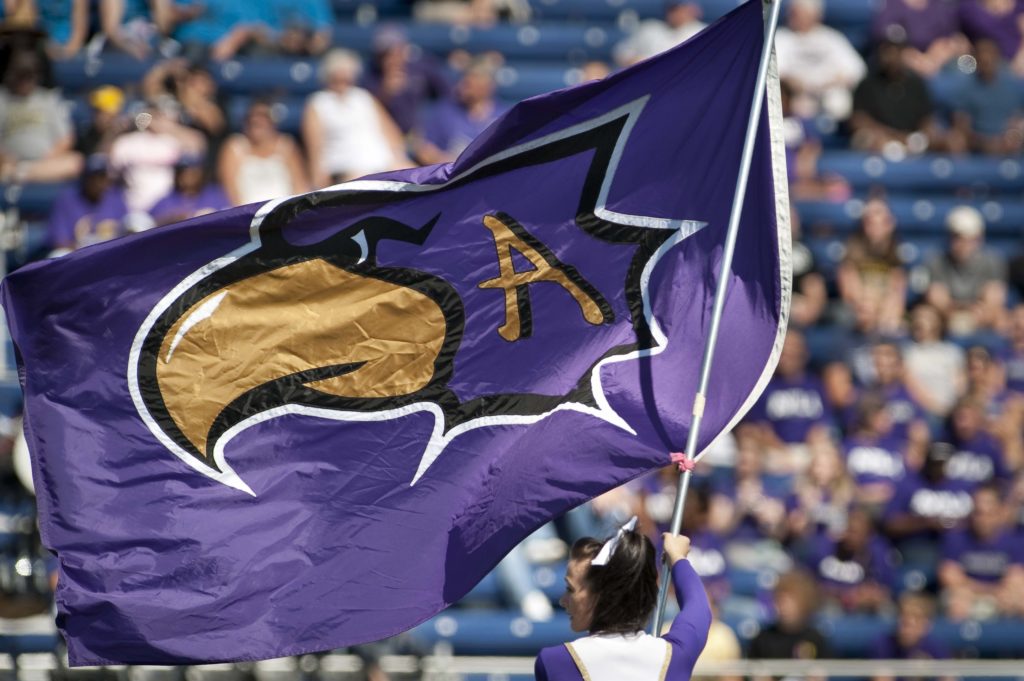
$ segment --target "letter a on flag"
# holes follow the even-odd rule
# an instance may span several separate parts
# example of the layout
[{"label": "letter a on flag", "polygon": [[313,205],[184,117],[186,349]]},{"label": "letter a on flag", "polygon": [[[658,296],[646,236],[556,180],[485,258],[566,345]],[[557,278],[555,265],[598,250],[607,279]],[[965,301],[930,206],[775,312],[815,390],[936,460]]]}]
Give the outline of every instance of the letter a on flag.
[{"label": "letter a on flag", "polygon": [[[511,548],[537,527],[589,498],[665,464],[687,437],[764,32],[760,2],[750,2],[680,47],[604,79],[521,102],[489,128],[452,164],[383,174],[294,197],[233,209],[95,246],[14,272],[3,284],[3,302],[19,356],[42,537],[59,560],[58,624],[67,638],[71,664],[203,662],[265,658],[341,647],[391,636],[422,622],[465,595]],[[771,69],[752,164],[701,434],[700,450],[731,428],[755,400],[775,368],[790,296],[788,206],[777,79]]]}]

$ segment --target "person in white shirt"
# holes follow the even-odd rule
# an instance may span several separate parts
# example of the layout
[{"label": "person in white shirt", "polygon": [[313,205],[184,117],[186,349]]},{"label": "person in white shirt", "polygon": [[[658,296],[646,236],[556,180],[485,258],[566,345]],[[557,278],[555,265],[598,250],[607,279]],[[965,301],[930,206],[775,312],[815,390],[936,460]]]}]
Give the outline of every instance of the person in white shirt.
[{"label": "person in white shirt", "polygon": [[780,77],[790,83],[797,90],[793,108],[803,117],[811,117],[822,111],[837,120],[845,120],[852,110],[852,90],[866,74],[866,66],[863,59],[842,33],[822,23],[824,11],[823,0],[792,0],[789,6],[786,26],[779,28],[776,39],[776,47]]},{"label": "person in white shirt", "polygon": [[361,70],[360,58],[350,50],[336,49],[328,53],[322,62],[321,75],[325,87],[309,97],[302,119],[302,137],[308,154],[313,188],[319,188],[365,175],[411,166],[400,131],[381,104],[366,90],[355,85]]},{"label": "person in white shirt", "polygon": [[613,55],[617,65],[625,67],[631,65],[667,50],[683,42],[705,28],[706,24],[700,20],[703,11],[698,3],[679,0],[668,0],[665,4],[664,20],[650,19],[642,22],[634,32],[615,46]]}]

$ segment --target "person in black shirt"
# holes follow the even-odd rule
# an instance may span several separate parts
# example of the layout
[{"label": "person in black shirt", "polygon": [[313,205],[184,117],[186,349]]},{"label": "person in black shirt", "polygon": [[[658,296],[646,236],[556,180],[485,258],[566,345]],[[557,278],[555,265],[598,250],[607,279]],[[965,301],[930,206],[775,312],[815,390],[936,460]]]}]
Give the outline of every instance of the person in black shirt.
[{"label": "person in black shirt", "polygon": [[777,616],[776,621],[763,629],[751,642],[748,652],[748,659],[821,659],[830,657],[828,642],[810,621],[818,600],[817,588],[813,576],[801,570],[794,570],[780,576],[773,595]]},{"label": "person in black shirt", "polygon": [[965,141],[962,136],[944,132],[937,124],[933,116],[934,108],[927,86],[921,77],[905,67],[901,57],[903,46],[895,41],[884,41],[878,45],[874,61],[867,74],[855,90],[850,126],[853,135],[852,144],[855,148],[890,154],[921,153],[928,149],[961,152],[965,150]]}]

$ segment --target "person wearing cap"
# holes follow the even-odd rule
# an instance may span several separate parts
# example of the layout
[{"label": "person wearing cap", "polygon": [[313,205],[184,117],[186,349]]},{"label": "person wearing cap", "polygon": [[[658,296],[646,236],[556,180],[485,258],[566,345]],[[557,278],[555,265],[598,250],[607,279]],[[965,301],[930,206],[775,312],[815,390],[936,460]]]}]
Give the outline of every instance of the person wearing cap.
[{"label": "person wearing cap", "polygon": [[114,238],[125,233],[124,219],[127,211],[123,189],[116,183],[110,173],[109,160],[103,153],[88,156],[79,182],[63,190],[54,201],[49,217],[47,234],[52,256],[62,255],[73,250]]},{"label": "person wearing cap", "polygon": [[0,182],[57,182],[77,176],[82,167],[83,157],[74,150],[74,133],[67,105],[58,92],[44,88],[40,83],[42,64],[39,56],[33,52],[19,51],[10,58],[0,93]]},{"label": "person wearing cap", "polygon": [[978,210],[970,206],[959,206],[950,211],[946,219],[949,241],[947,249],[930,260],[926,267],[930,282],[926,294],[926,300],[940,311],[947,321],[950,332],[955,335],[967,335],[985,329],[999,330],[1004,327],[1006,315],[1006,263],[1000,256],[984,249],[984,219]]},{"label": "person wearing cap", "polygon": [[90,122],[84,131],[78,136],[76,149],[86,157],[99,153],[108,153],[117,136],[129,129],[130,122],[123,114],[125,103],[125,94],[120,88],[112,85],[104,85],[90,92],[88,99],[92,114]]},{"label": "person wearing cap", "polygon": [[230,207],[231,203],[220,186],[207,182],[206,160],[203,154],[183,154],[174,166],[174,189],[151,208],[150,214],[156,226],[160,226],[204,215]]},{"label": "person wearing cap", "polygon": [[656,552],[651,540],[635,530],[635,518],[612,537],[604,542],[590,537],[581,539],[573,545],[565,581],[566,591],[559,602],[569,614],[571,630],[589,634],[570,643],[542,649],[536,660],[535,677],[539,681],[653,681],[689,679],[697,658],[705,646],[712,619],[711,609],[701,580],[688,559],[690,540],[682,535],[663,534],[664,555],[671,568],[672,580],[680,610],[669,630],[660,638],[644,632],[656,605],[658,589]]}]

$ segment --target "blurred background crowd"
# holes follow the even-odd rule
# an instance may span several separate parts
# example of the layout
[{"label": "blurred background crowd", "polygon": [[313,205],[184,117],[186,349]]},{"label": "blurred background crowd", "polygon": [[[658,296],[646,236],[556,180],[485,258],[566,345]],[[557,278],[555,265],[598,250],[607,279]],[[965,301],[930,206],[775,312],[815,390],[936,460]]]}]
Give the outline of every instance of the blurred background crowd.
[{"label": "blurred background crowd", "polygon": [[[713,630],[709,658],[1018,656],[1024,633],[1024,178],[1024,0],[788,0],[777,40],[794,230],[792,323],[776,374],[756,408],[698,465],[683,528],[721,621]],[[2,0],[0,35],[0,243],[7,269],[116,237],[234,206],[324,187],[372,172],[449,161],[517,99],[603,76],[684,41],[737,4],[734,0],[267,0]],[[605,536],[635,513],[653,538],[668,526],[677,474],[668,468],[582,506],[525,541],[460,605],[386,650],[447,643],[457,652],[524,653],[566,638],[564,619],[555,610],[568,544],[584,535]],[[6,482],[0,488],[0,617],[18,617],[48,608],[50,570],[34,529],[32,496],[18,479],[18,388],[10,373],[0,385],[0,430]]]}]

